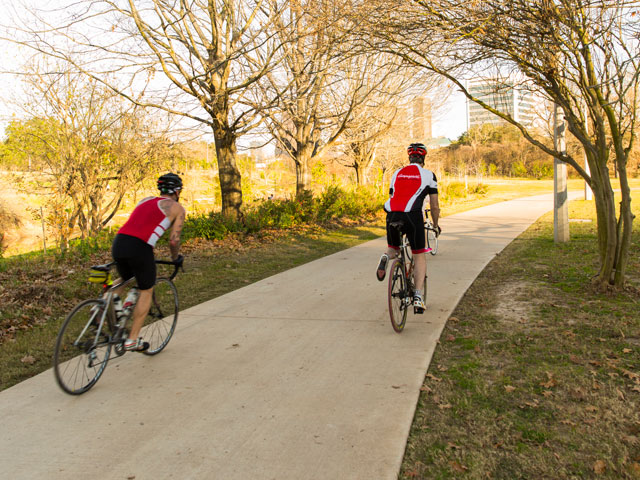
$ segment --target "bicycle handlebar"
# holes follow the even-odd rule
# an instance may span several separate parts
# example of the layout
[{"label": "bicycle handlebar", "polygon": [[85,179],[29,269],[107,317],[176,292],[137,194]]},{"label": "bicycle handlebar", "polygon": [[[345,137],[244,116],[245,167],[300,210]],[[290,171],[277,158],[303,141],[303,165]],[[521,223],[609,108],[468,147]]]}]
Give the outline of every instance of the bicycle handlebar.
[{"label": "bicycle handlebar", "polygon": [[182,269],[183,273],[184,271],[183,263],[184,261],[184,257],[183,255],[179,255],[177,259],[178,260],[173,261],[159,260],[155,260],[156,265],[157,264],[168,265],[173,265],[174,269],[172,273],[169,278],[172,280],[176,277],[179,269]]},{"label": "bicycle handlebar", "polygon": [[[424,221],[425,227],[428,227],[428,223],[430,223],[428,214],[430,210],[431,209],[427,208],[424,210],[425,216],[425,223]],[[433,229],[436,234],[436,238],[437,237],[441,234],[441,227],[439,225]]]},{"label": "bicycle handlebar", "polygon": [[[183,266],[184,258],[181,254],[176,261],[156,260],[155,261],[156,264],[169,265],[173,265],[174,269],[173,273],[168,277],[172,280],[176,277],[179,269],[184,270]],[[113,261],[103,265],[99,265],[93,266],[90,268],[97,270],[108,272],[111,268],[115,266],[117,262]]]}]

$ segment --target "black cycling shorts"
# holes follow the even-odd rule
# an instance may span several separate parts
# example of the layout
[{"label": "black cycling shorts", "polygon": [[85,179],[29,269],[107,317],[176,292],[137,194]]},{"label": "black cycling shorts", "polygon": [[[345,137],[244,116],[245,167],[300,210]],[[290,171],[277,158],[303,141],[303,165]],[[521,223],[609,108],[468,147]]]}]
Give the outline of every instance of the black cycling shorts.
[{"label": "black cycling shorts", "polygon": [[139,289],[144,290],[151,288],[155,285],[156,277],[156,267],[153,247],[139,238],[124,234],[117,234],[112,245],[112,254],[113,258],[117,263],[117,269],[121,278],[125,281],[135,276]]},{"label": "black cycling shorts", "polygon": [[387,212],[386,226],[388,246],[395,249],[399,249],[401,240],[400,235],[396,229],[390,228],[389,223],[393,222],[402,221],[404,225],[403,230],[409,241],[411,248],[413,254],[422,253],[426,252],[425,232],[423,215],[421,211],[413,211],[409,212]]}]

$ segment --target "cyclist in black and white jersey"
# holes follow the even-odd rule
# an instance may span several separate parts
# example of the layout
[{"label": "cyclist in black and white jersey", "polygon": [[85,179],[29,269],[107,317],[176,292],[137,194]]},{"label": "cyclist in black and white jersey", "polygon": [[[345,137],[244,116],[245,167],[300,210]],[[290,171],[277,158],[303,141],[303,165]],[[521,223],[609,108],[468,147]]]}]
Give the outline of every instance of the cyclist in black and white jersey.
[{"label": "cyclist in black and white jersey", "polygon": [[401,240],[398,231],[389,227],[389,223],[401,220],[404,225],[404,232],[409,240],[414,260],[414,279],[416,292],[414,297],[413,306],[420,312],[424,311],[425,305],[421,293],[423,289],[426,270],[426,262],[425,253],[429,251],[426,247],[423,211],[423,204],[428,194],[433,224],[438,235],[441,230],[438,224],[440,209],[439,210],[437,179],[433,172],[423,167],[427,150],[423,143],[412,143],[408,148],[408,153],[410,164],[396,171],[392,178],[389,192],[390,196],[384,206],[387,216],[387,235],[388,251],[381,256],[376,273],[379,282],[385,279],[388,261],[397,256]]}]

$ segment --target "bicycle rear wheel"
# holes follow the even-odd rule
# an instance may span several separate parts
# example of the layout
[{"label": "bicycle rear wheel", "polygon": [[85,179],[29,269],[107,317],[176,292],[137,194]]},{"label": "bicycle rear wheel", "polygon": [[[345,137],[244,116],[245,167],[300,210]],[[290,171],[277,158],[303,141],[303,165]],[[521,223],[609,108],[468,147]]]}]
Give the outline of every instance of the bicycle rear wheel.
[{"label": "bicycle rear wheel", "polygon": [[406,299],[407,297],[407,284],[405,276],[404,267],[402,262],[398,260],[394,260],[391,266],[389,278],[388,295],[388,302],[390,318],[393,329],[399,333],[403,330],[406,321],[408,306]]},{"label": "bicycle rear wheel", "polygon": [[143,352],[148,355],[154,355],[163,350],[170,340],[175,330],[178,318],[178,296],[176,288],[172,281],[167,278],[159,278],[154,287],[152,300],[150,310],[145,320],[142,333],[144,338],[150,345],[149,349]]},{"label": "bicycle rear wheel", "polygon": [[427,236],[426,234],[427,246],[432,249],[431,250],[430,252],[432,255],[436,255],[438,248],[438,238],[434,229],[430,227],[427,227],[426,232]]},{"label": "bicycle rear wheel", "polygon": [[105,306],[102,300],[86,300],[75,307],[66,318],[59,332],[56,342],[53,358],[53,368],[55,377],[58,384],[65,392],[74,395],[79,395],[89,390],[98,380],[104,371],[110,356],[111,346],[107,329],[107,322],[102,326],[102,331],[98,333],[98,328]]}]

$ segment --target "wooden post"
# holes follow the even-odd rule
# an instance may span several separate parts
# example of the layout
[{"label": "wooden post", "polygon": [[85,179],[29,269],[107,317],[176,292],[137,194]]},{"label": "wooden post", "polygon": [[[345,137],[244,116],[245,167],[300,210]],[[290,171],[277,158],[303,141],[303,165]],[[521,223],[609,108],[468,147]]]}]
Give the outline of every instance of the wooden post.
[{"label": "wooden post", "polygon": [[[554,158],[554,241],[557,243],[569,242],[568,202],[567,183],[567,168],[565,163],[557,158]],[[555,150],[562,153],[566,153],[565,130],[565,125],[564,116],[556,104],[554,107],[554,144]]]},{"label": "wooden post", "polygon": [[[584,189],[584,199],[588,201],[593,200],[593,193],[588,183],[585,180]],[[587,155],[585,149],[584,156],[585,171],[590,175],[590,168],[588,162]],[[585,127],[587,134],[588,132],[589,122],[588,113],[585,105]]]}]

